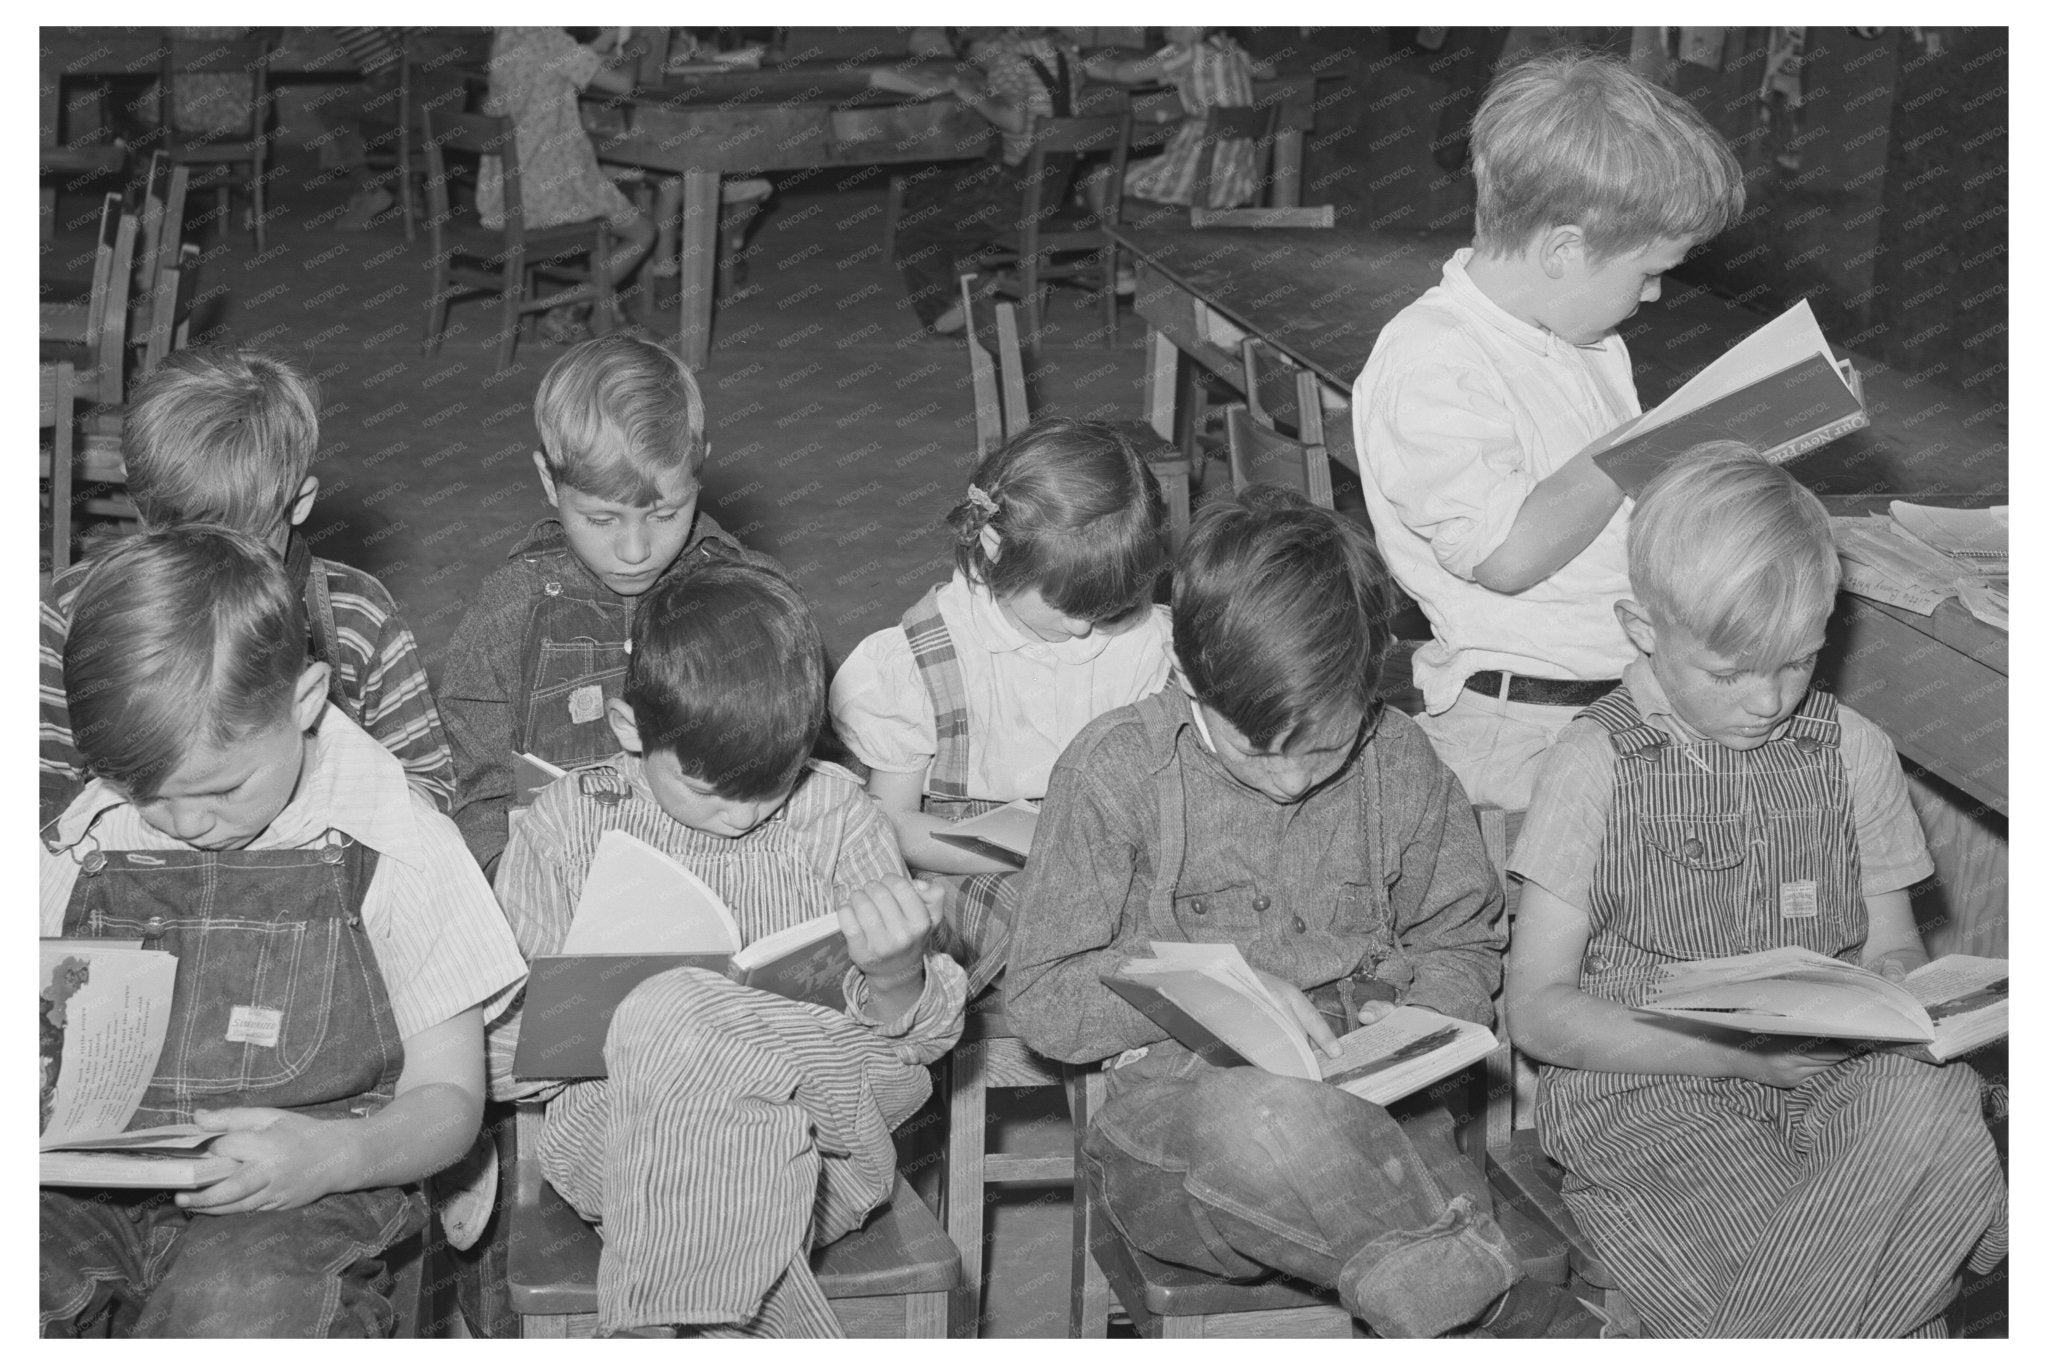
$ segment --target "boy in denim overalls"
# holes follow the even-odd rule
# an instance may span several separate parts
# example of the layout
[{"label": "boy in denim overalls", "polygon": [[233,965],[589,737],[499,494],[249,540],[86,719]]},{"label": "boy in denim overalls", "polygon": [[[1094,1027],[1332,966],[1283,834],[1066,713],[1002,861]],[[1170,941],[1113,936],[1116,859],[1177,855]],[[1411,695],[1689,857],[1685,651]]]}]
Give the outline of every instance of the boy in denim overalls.
[{"label": "boy in denim overalls", "polygon": [[199,1191],[44,1189],[41,1193],[41,1326],[46,1335],[379,1337],[394,1325],[386,1250],[422,1229],[428,1212],[417,1182],[462,1154],[477,1131],[483,1095],[483,1025],[525,973],[511,935],[450,821],[407,784],[401,764],[328,700],[328,664],[309,658],[305,608],[277,560],[257,539],[218,527],[189,527],[128,540],[94,563],[77,597],[63,664],[80,746],[96,777],[58,819],[39,864],[42,934],[139,941],[179,959],[165,1045],[132,1127],[189,1122],[221,1132],[211,1150],[241,1165]]},{"label": "boy in denim overalls", "polygon": [[1211,1062],[1181,1045],[1101,982],[1155,940],[1235,944],[1313,1042],[1334,1053],[1334,1034],[1384,1016],[1393,1001],[1487,1023],[1500,970],[1502,897],[1461,786],[1411,721],[1379,703],[1376,685],[1388,642],[1386,575],[1364,529],[1285,490],[1259,484],[1197,518],[1175,568],[1174,643],[1186,683],[1100,717],[1075,739],[1055,767],[1022,884],[1008,970],[1010,1017],[1022,1039],[1045,1056],[1083,1064],[1114,1058],[1106,1100],[1085,1137],[1082,1161],[1120,1232],[1149,1255],[1229,1279],[1251,1279],[1277,1270],[1335,1289],[1343,1307],[1384,1336],[1432,1336],[1460,1329],[1496,1336],[1589,1335],[1596,1324],[1561,1290],[1529,1280],[1494,1219],[1485,1178],[1451,1143],[1451,1114],[1416,1096],[1387,1110],[1327,1084]]},{"label": "boy in denim overalls", "polygon": [[622,690],[635,603],[677,564],[721,556],[767,561],[746,551],[697,508],[706,451],[702,394],[687,368],[665,350],[628,337],[612,336],[575,345],[550,368],[535,397],[535,419],[542,445],[533,458],[545,494],[558,515],[537,523],[506,565],[486,579],[455,634],[439,694],[455,755],[457,823],[477,862],[490,874],[504,849],[514,794],[513,761],[523,751],[567,769],[594,763],[616,751],[604,708]]},{"label": "boy in denim overalls", "polygon": [[1616,612],[1637,653],[1618,688],[1567,725],[1548,758],[1510,867],[1525,882],[1507,989],[1518,1045],[1545,1063],[1536,1119],[1545,1150],[1567,1169],[1563,1198],[1602,1254],[1651,1337],[1940,1336],[1960,1266],[1987,1272],[2007,1249],[2006,1185],[1982,1113],[1982,1080],[1967,1064],[1929,1065],[1893,1051],[1855,1051],[1834,1041],[1743,1034],[1633,1013],[1666,965],[1796,945],[1896,979],[1926,962],[1907,891],[1933,870],[1889,737],[1811,682],[1840,577],[1827,513],[1819,498],[1747,447],[1724,441],[1697,450],[1644,488],[1627,535],[1632,596]]}]

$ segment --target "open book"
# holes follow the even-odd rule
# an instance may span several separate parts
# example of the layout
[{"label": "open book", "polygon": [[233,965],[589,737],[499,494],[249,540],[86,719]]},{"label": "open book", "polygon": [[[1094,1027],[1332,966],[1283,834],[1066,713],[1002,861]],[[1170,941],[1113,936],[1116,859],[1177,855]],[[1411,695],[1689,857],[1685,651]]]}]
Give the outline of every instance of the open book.
[{"label": "open book", "polygon": [[555,781],[568,774],[566,770],[529,752],[522,752],[513,757],[514,805],[522,808],[532,805],[538,795]]},{"label": "open book", "polygon": [[139,942],[97,939],[44,939],[40,943],[39,1048],[41,1071],[39,1161],[40,1184],[175,1189],[202,1188],[232,1171],[240,1163],[200,1151],[218,1135],[185,1124],[127,1131],[154,1074],[169,1022],[178,959],[168,952],[143,949]]},{"label": "open book", "polygon": [[821,916],[746,943],[733,912],[709,885],[678,861],[623,830],[603,833],[560,953],[536,957],[530,965],[513,1070],[522,1079],[572,1079],[605,1076],[603,1045],[613,1012],[634,987],[653,975],[684,965],[718,971],[744,985],[836,1010],[844,1009],[843,980],[851,961],[836,915]]},{"label": "open book", "polygon": [[1341,1036],[1339,1056],[1325,1057],[1250,967],[1235,944],[1198,944],[1152,941],[1153,958],[1131,958],[1104,982],[1184,1045],[1218,1065],[1253,1065],[1277,1074],[1328,1082],[1373,1103],[1390,1104],[1487,1056],[1499,1045],[1493,1034],[1482,1026],[1415,1007],[1398,1007],[1387,1017]]},{"label": "open book", "polygon": [[1020,799],[981,815],[955,823],[945,830],[932,833],[935,839],[1019,868],[1024,866],[1029,854],[1039,814],[1038,802]]},{"label": "open book", "polygon": [[1695,445],[1712,440],[1738,440],[1753,446],[1771,461],[1782,463],[1869,424],[1853,368],[1835,357],[1806,301],[1800,301],[1726,352],[1652,410],[1614,429],[1592,445],[1595,461],[1626,494],[1635,495],[1661,470]]},{"label": "open book", "polygon": [[1639,1009],[1748,1032],[1893,1042],[1924,1060],[1943,1062],[2006,1036],[2008,1029],[2008,961],[1955,954],[1930,962],[1896,984],[1862,968],[1797,946],[1670,966]]}]

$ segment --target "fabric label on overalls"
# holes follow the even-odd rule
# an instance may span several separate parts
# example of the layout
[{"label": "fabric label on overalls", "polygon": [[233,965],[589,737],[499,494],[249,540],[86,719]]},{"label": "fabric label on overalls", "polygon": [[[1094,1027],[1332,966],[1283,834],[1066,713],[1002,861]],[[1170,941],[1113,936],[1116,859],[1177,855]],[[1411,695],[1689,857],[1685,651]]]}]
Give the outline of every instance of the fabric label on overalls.
[{"label": "fabric label on overalls", "polygon": [[1781,883],[1779,892],[1780,910],[1781,917],[1785,919],[1802,919],[1818,917],[1818,886],[1816,881],[1809,879]]},{"label": "fabric label on overalls", "polygon": [[603,692],[600,684],[589,684],[573,690],[568,698],[568,708],[572,722],[580,724],[597,720],[603,714]]},{"label": "fabric label on overalls", "polygon": [[283,1024],[283,1012],[277,1009],[249,1006],[236,1006],[231,1009],[229,1022],[225,1035],[226,1041],[266,1047],[277,1047]]}]

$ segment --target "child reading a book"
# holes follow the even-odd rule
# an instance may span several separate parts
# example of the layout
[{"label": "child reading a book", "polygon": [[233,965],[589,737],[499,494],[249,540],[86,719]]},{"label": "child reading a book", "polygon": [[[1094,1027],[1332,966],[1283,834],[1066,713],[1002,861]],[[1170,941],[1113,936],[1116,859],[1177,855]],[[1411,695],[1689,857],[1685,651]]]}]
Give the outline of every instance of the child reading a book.
[{"label": "child reading a book", "polygon": [[716,557],[742,557],[748,553],[697,506],[707,449],[703,400],[692,373],[668,351],[627,336],[613,336],[574,345],[549,369],[535,397],[534,411],[541,447],[532,457],[542,488],[556,515],[537,523],[506,564],[485,580],[455,633],[439,692],[454,748],[457,823],[478,863],[489,873],[505,847],[516,757],[523,752],[564,768],[595,762],[614,751],[605,703],[621,694],[636,603],[674,565]]},{"label": "child reading a book", "polygon": [[1566,53],[1534,59],[1500,75],[1483,101],[1472,131],[1478,194],[1476,243],[1446,262],[1442,281],[1386,325],[1353,388],[1352,415],[1367,510],[1392,574],[1428,615],[1433,637],[1414,654],[1414,678],[1426,705],[1421,725],[1475,802],[1525,809],[1541,754],[1578,709],[1611,687],[1631,654],[1612,607],[1626,592],[1623,496],[1584,448],[1639,411],[1631,363],[1616,327],[1659,293],[1661,275],[1737,218],[1744,199],[1739,167],[1719,136],[1688,104],[1609,59]]},{"label": "child reading a book", "polygon": [[451,822],[407,782],[402,765],[328,699],[328,664],[307,658],[304,603],[269,546],[236,530],[191,526],[126,540],[95,561],[76,594],[63,665],[79,746],[95,777],[57,821],[39,861],[42,935],[132,941],[176,955],[177,983],[165,1045],[131,1128],[188,1122],[219,1133],[210,1150],[240,1165],[198,1191],[41,1191],[41,1324],[46,1335],[385,1336],[395,1322],[383,1252],[424,1228],[428,1209],[417,1182],[460,1156],[477,1131],[483,1096],[483,1023],[525,973],[510,932]]},{"label": "child reading a book", "polygon": [[900,625],[868,636],[851,653],[833,680],[831,703],[838,734],[870,771],[867,787],[888,816],[910,868],[943,875],[948,923],[975,964],[977,985],[995,976],[1007,931],[1012,865],[933,838],[949,825],[1018,799],[1041,799],[1057,756],[1090,721],[1159,690],[1173,665],[1169,619],[1151,600],[1167,555],[1167,520],[1157,483],[1128,439],[1098,423],[1050,417],[1034,423],[978,466],[962,501],[947,516],[955,538],[955,573],[907,610]]},{"label": "child reading a book", "polygon": [[1385,1336],[1430,1336],[1465,1327],[1491,1335],[1588,1335],[1597,1325],[1563,1292],[1527,1279],[1493,1217],[1485,1178],[1452,1146],[1450,1114],[1410,1099],[1395,1114],[1333,1086],[1249,1067],[1217,1067],[1177,1042],[1103,982],[1158,939],[1233,944],[1319,1048],[1334,1055],[1336,1034],[1407,1004],[1486,1024],[1500,968],[1502,897],[1462,789],[1409,719],[1378,702],[1377,679],[1386,650],[1386,575],[1362,527],[1278,487],[1259,485],[1198,515],[1176,566],[1171,620],[1186,683],[1099,718],[1076,738],[1055,767],[1022,890],[1007,983],[1010,1022],[1033,1050],[1069,1062],[1116,1061],[1083,1154],[1119,1232],[1150,1255],[1234,1280],[1279,1270],[1336,1290],[1344,1306]]},{"label": "child reading a book", "polygon": [[[409,779],[443,811],[450,809],[454,788],[453,761],[414,638],[381,581],[359,569],[314,555],[300,531],[314,507],[320,480],[308,472],[320,440],[314,383],[289,362],[249,348],[219,348],[176,351],[130,395],[122,430],[127,488],[146,530],[209,522],[237,528],[270,545],[303,597],[314,656],[330,667],[330,696],[341,709],[402,761]],[[90,566],[81,562],[44,587],[40,620],[41,824],[56,818],[89,779],[72,733],[61,663],[72,604]]]},{"label": "child reading a book", "polygon": [[1618,688],[1567,726],[1549,757],[1510,867],[1524,884],[1506,990],[1517,1045],[1545,1063],[1537,1119],[1545,1149],[1568,1170],[1564,1199],[1603,1254],[1651,1336],[1939,1336],[1959,1267],[1990,1268],[2006,1250],[2005,1184],[1980,1111],[1981,1079],[1965,1065],[1933,1066],[1886,1051],[1854,1055],[1837,1043],[1755,1036],[1634,1012],[1665,965],[1795,944],[1896,977],[1925,961],[1905,890],[1932,870],[1890,742],[1874,725],[1809,684],[1840,575],[1825,510],[1814,495],[1743,447],[1701,448],[1646,487],[1626,538],[1632,594],[1616,612],[1637,653]]},{"label": "child reading a book", "polygon": [[626,689],[605,711],[624,754],[549,786],[518,826],[496,882],[505,913],[528,957],[556,952],[565,940],[601,835],[623,829],[689,867],[729,904],[747,942],[836,910],[853,965],[844,978],[845,1013],[746,988],[711,971],[680,967],[642,982],[616,1010],[604,1047],[609,1078],[547,1087],[512,1079],[519,1020],[513,1013],[491,1035],[493,1095],[548,1100],[541,1166],[568,1203],[605,1228],[598,1282],[599,1331],[610,1333],[683,1325],[710,1336],[839,1336],[839,1329],[808,1267],[809,1252],[858,1226],[892,1191],[895,1162],[891,1131],[929,1096],[927,1066],[960,1035],[966,982],[955,962],[926,951],[937,896],[908,882],[887,824],[848,771],[808,759],[824,721],[825,679],[821,639],[801,595],[774,569],[715,560],[691,566],[655,587],[636,616]]}]

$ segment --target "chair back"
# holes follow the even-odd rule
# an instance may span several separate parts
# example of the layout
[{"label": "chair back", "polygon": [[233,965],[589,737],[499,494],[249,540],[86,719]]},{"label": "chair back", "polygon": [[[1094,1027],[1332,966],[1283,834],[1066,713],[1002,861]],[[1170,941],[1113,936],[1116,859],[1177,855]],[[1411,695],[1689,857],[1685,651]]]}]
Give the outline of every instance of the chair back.
[{"label": "chair back", "polygon": [[197,292],[201,252],[196,244],[185,244],[180,248],[176,263],[163,269],[159,274],[153,291],[143,358],[138,378],[146,377],[157,369],[169,354],[185,346]]},{"label": "chair back", "polygon": [[1023,429],[1031,421],[1015,304],[1005,300],[993,304],[997,350],[993,356],[983,340],[978,323],[974,295],[974,275],[963,275],[960,281],[975,408],[978,458],[984,458]]},{"label": "chair back", "polygon": [[445,155],[451,151],[477,161],[464,169],[473,179],[479,177],[482,157],[497,156],[502,172],[505,231],[509,246],[524,241],[524,219],[517,140],[513,120],[507,117],[422,108],[422,149],[426,157],[428,224],[435,254],[440,254],[444,229],[452,225],[452,201],[449,191],[450,174]]},{"label": "chair back", "polygon": [[139,224],[141,257],[145,265],[138,289],[143,298],[154,299],[163,272],[179,260],[185,219],[185,207],[191,172],[190,166],[178,162],[161,150],[152,153],[145,183]]},{"label": "chair back", "polygon": [[1327,229],[1335,226],[1335,209],[1332,204],[1312,207],[1255,207],[1224,209],[1195,206],[1190,209],[1188,226],[1194,229],[1213,228],[1288,228]]},{"label": "chair back", "polygon": [[1253,203],[1268,197],[1274,128],[1278,117],[1278,105],[1217,107],[1207,111],[1197,132],[1197,156],[1193,183],[1197,206],[1209,196],[1219,147],[1226,142],[1248,142],[1252,149]]},{"label": "chair back", "polygon": [[180,75],[245,76],[249,82],[249,117],[244,131],[251,140],[259,136],[267,116],[269,41],[262,37],[222,38],[191,38],[168,35],[160,51],[159,84],[159,127],[166,135],[178,129],[174,93]]},{"label": "chair back", "polygon": [[[1051,156],[1107,156],[1110,174],[1107,182],[1111,196],[1104,220],[1116,222],[1116,206],[1120,204],[1124,171],[1128,158],[1131,123],[1128,111],[1082,117],[1033,119],[1030,125],[1030,149],[1025,163],[1024,212],[1020,227],[1027,239],[1034,235],[1047,210],[1046,200],[1049,182],[1044,163]],[[1050,188],[1055,196],[1065,183]]]},{"label": "chair back", "polygon": [[1320,392],[1314,374],[1306,369],[1292,370],[1298,436],[1282,434],[1260,399],[1259,359],[1261,345],[1249,337],[1242,345],[1248,403],[1231,405],[1225,412],[1233,488],[1240,491],[1254,482],[1278,483],[1298,490],[1318,507],[1335,507],[1322,419]]},{"label": "chair back", "polygon": [[125,212],[121,195],[109,193],[104,204],[84,341],[93,358],[95,383],[91,398],[100,403],[120,402],[129,314],[129,302],[138,223],[136,214]]}]

